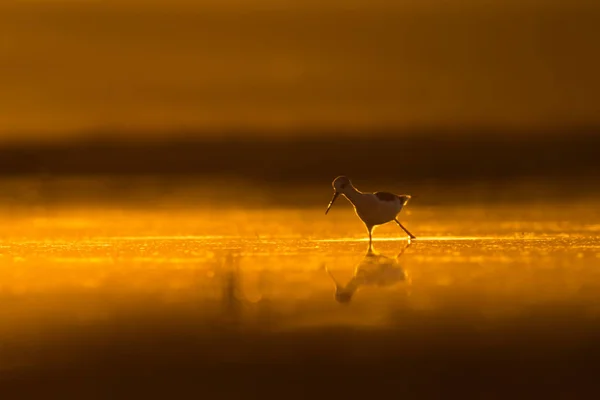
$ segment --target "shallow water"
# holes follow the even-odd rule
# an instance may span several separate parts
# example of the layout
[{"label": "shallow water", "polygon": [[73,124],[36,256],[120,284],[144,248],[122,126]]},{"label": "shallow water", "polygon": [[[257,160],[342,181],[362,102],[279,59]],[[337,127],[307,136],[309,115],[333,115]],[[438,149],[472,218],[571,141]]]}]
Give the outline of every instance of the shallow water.
[{"label": "shallow water", "polygon": [[[72,371],[84,371],[108,382],[124,374],[134,383],[142,377],[127,375],[146,368],[166,378],[174,364],[191,367],[174,375],[194,381],[196,368],[224,379],[234,372],[218,370],[217,365],[296,365],[302,369],[316,361],[348,367],[381,361],[378,368],[404,357],[414,365],[448,366],[467,362],[466,370],[478,364],[497,367],[499,354],[507,364],[522,361],[529,371],[547,364],[553,353],[570,360],[571,368],[585,365],[577,357],[597,355],[594,337],[600,330],[600,222],[594,208],[583,205],[566,210],[552,207],[491,208],[423,208],[405,213],[402,221],[418,238],[409,245],[397,226],[389,224],[375,230],[374,255],[367,253],[366,231],[345,204],[326,217],[322,208],[274,210],[114,210],[93,207],[5,213],[0,231],[0,324],[2,383],[17,391],[52,374],[56,390],[71,386]],[[406,364],[401,370],[415,382],[426,382],[433,377]],[[80,389],[91,394],[97,386],[82,378]],[[148,385],[131,383],[132,390],[149,389]],[[551,372],[556,377],[565,377],[563,370]],[[222,394],[222,388],[212,388],[212,395]],[[505,367],[490,374],[507,374]],[[479,395],[490,388],[483,383]]]}]

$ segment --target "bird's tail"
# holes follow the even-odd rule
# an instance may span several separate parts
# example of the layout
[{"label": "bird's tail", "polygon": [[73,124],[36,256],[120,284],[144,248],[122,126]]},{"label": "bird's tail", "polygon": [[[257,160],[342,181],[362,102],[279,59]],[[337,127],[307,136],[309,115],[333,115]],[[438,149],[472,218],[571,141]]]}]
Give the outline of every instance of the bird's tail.
[{"label": "bird's tail", "polygon": [[399,198],[402,205],[403,206],[405,206],[411,198],[411,196],[409,195],[399,195],[398,198]]}]

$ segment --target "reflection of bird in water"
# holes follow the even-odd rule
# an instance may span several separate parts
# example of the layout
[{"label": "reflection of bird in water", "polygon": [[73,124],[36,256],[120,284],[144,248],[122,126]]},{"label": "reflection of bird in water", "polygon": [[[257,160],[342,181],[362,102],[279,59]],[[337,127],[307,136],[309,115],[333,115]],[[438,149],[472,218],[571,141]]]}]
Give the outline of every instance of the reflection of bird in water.
[{"label": "reflection of bird in water", "polygon": [[377,287],[391,286],[400,282],[408,281],[409,279],[404,269],[398,264],[398,260],[410,245],[409,242],[395,258],[391,258],[377,253],[370,246],[363,259],[357,266],[355,270],[354,275],[346,285],[340,284],[335,278],[329,269],[325,267],[336,286],[335,298],[339,303],[349,303],[357,290],[362,286],[379,286]]},{"label": "reflection of bird in water", "polygon": [[411,233],[398,221],[397,216],[410,199],[410,195],[397,195],[385,192],[367,193],[361,192],[355,188],[347,177],[343,176],[339,176],[332,183],[334,194],[327,208],[326,213],[327,214],[335,201],[340,194],[343,194],[352,204],[358,217],[364,222],[369,234],[369,242],[371,247],[372,239],[372,231],[375,226],[394,221],[406,232],[410,239],[415,239],[415,236]]}]

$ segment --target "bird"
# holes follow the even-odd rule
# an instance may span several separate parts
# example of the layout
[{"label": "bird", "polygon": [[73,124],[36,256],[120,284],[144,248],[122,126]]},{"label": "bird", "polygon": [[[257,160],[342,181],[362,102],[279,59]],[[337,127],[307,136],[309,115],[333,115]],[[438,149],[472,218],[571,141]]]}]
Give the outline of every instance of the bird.
[{"label": "bird", "polygon": [[325,213],[327,215],[332,206],[340,194],[347,198],[354,207],[355,212],[365,225],[369,234],[369,247],[372,247],[372,233],[375,226],[395,221],[408,236],[408,240],[417,238],[405,228],[397,218],[398,215],[411,198],[411,195],[398,195],[386,192],[364,193],[355,188],[349,178],[345,176],[338,176],[333,180],[332,185],[334,193]]}]

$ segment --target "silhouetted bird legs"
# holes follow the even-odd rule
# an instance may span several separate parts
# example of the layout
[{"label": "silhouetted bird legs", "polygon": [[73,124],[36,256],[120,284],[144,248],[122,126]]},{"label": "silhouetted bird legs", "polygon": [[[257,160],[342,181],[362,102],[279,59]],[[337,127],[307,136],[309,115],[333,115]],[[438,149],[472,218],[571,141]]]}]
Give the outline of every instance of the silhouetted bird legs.
[{"label": "silhouetted bird legs", "polygon": [[416,239],[416,237],[405,228],[397,219],[394,219],[394,220],[404,231],[404,232],[408,234],[411,239]]}]

